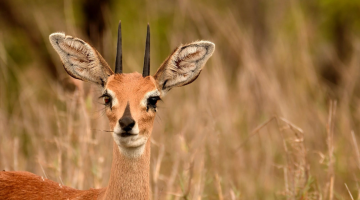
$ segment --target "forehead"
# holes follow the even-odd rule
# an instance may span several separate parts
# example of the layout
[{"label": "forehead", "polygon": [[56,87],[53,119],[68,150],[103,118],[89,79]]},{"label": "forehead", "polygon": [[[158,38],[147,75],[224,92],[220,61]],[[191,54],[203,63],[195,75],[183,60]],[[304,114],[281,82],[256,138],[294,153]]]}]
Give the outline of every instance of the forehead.
[{"label": "forehead", "polygon": [[114,92],[115,93],[117,97],[130,98],[133,96],[136,97],[141,97],[141,98],[148,92],[152,91],[156,89],[156,86],[154,78],[152,76],[142,77],[142,75],[136,72],[135,73],[125,74],[116,74],[112,75],[109,77],[107,82],[105,88],[110,90]]}]

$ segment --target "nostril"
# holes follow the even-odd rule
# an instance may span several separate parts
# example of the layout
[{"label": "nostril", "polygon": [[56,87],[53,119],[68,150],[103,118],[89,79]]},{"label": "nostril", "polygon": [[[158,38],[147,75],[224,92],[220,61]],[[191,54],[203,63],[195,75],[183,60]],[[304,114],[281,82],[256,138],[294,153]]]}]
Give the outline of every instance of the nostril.
[{"label": "nostril", "polygon": [[132,128],[134,127],[135,123],[135,121],[133,119],[132,121],[128,126]]},{"label": "nostril", "polygon": [[130,117],[123,117],[119,120],[119,124],[121,128],[125,131],[129,131],[134,127],[135,123],[135,121]]}]

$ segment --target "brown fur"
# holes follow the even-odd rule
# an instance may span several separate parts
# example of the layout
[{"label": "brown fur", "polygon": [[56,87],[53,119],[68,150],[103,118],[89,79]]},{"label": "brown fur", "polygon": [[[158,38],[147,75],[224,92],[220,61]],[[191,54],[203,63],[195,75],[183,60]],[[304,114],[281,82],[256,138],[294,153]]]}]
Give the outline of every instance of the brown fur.
[{"label": "brown fur", "polygon": [[60,185],[60,184],[45,178],[36,175],[28,172],[8,172],[2,171],[0,174],[0,199],[13,200],[31,200],[54,199],[64,200],[69,199],[97,199],[100,192],[104,191],[104,189],[77,190],[69,187]]},{"label": "brown fur", "polygon": [[156,89],[154,77],[148,76],[144,78],[138,73],[132,73],[130,74],[116,74],[113,76],[109,77],[106,87],[115,93],[119,104],[111,109],[107,109],[106,113],[109,119],[111,128],[113,130],[116,124],[117,120],[121,118],[127,104],[129,102],[132,118],[135,120],[139,127],[139,134],[148,138],[145,149],[145,152],[138,158],[130,158],[123,155],[119,152],[118,146],[114,143],[113,152],[113,160],[108,188],[104,195],[106,199],[139,199],[143,200],[150,199],[149,177],[150,165],[150,140],[155,114],[153,111],[147,112],[145,107],[141,107],[140,103],[146,93]]},{"label": "brown fur", "polygon": [[106,190],[103,194],[99,196],[99,199],[114,199],[149,200],[150,198],[150,185],[149,181],[150,163],[150,139],[146,142],[145,152],[138,158],[129,158],[125,156],[120,153],[116,144],[114,142],[113,149],[113,156],[115,157],[112,164],[110,180]]},{"label": "brown fur", "polygon": [[152,76],[148,76],[144,78],[139,73],[135,72],[130,74],[116,74],[108,78],[108,82],[105,87],[114,92],[119,103],[119,106],[113,106],[111,110],[107,108],[106,113],[109,119],[111,129],[114,128],[117,121],[122,116],[128,101],[130,105],[131,115],[136,122],[139,126],[140,134],[146,134],[147,137],[150,137],[152,127],[155,114],[154,112],[147,112],[145,107],[141,107],[140,103],[146,93],[156,89],[156,84],[155,80]]}]

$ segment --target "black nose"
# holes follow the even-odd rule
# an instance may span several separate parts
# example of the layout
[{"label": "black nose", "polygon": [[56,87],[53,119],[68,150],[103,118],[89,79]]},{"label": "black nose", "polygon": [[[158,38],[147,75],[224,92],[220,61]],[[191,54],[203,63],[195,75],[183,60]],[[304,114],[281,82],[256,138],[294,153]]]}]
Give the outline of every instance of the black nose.
[{"label": "black nose", "polygon": [[132,118],[128,116],[126,116],[122,117],[119,121],[120,127],[123,129],[121,130],[128,131],[132,130],[133,126],[134,128],[135,122]]}]

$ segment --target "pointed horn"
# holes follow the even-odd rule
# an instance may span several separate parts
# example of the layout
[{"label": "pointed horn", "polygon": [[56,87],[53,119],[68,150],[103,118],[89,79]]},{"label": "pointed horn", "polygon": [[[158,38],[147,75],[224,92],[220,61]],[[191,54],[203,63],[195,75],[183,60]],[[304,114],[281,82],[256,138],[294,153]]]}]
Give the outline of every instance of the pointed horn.
[{"label": "pointed horn", "polygon": [[143,73],[143,77],[149,76],[150,72],[150,28],[148,23],[147,28],[147,30],[146,45],[144,59]]},{"label": "pointed horn", "polygon": [[121,74],[122,72],[122,43],[121,26],[121,21],[119,22],[118,31],[118,36],[117,47],[117,51],[115,67],[115,73],[117,74]]}]

